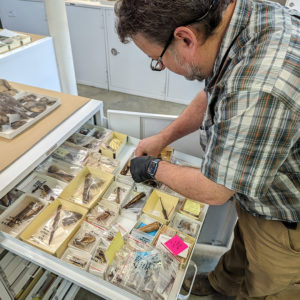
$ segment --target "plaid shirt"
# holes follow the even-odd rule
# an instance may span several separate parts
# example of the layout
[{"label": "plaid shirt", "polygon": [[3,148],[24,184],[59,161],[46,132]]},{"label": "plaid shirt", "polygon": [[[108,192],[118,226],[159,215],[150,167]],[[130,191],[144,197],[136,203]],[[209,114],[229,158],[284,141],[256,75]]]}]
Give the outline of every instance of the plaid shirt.
[{"label": "plaid shirt", "polygon": [[208,108],[201,129],[205,130],[207,139],[205,153],[201,168],[206,177],[236,192],[234,196],[243,208],[253,215],[269,219],[300,222],[300,85],[300,13],[295,10],[290,10],[272,2],[255,0],[238,0],[229,26],[223,39],[220,50],[215,62],[213,75],[207,79],[205,89],[208,99]]}]

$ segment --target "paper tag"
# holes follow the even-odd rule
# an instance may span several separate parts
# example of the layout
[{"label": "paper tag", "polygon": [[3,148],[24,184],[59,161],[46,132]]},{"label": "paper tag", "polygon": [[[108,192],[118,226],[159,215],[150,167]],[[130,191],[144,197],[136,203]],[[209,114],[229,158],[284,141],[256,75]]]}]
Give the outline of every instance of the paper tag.
[{"label": "paper tag", "polygon": [[67,150],[62,148],[58,148],[55,152],[56,155],[63,158],[67,156],[70,152]]},{"label": "paper tag", "polygon": [[190,200],[187,199],[184,206],[184,211],[188,212],[196,216],[199,216],[200,214],[201,208],[201,204],[198,202]]},{"label": "paper tag", "polygon": [[123,238],[119,230],[115,235],[113,240],[108,248],[105,252],[105,254],[108,260],[108,261],[109,266],[114,257],[116,252],[123,246],[124,242]]},{"label": "paper tag", "polygon": [[188,244],[187,246],[176,234],[174,237],[170,239],[166,242],[164,244],[174,255],[175,256],[176,256],[187,248],[188,248]]}]

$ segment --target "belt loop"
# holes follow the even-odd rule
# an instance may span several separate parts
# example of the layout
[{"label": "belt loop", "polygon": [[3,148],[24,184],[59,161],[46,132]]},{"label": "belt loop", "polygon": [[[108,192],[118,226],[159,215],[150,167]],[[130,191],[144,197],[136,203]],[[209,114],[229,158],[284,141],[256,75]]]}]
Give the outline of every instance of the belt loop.
[{"label": "belt loop", "polygon": [[282,223],[287,229],[296,230],[297,228],[297,224],[299,223],[293,222],[282,221]]}]

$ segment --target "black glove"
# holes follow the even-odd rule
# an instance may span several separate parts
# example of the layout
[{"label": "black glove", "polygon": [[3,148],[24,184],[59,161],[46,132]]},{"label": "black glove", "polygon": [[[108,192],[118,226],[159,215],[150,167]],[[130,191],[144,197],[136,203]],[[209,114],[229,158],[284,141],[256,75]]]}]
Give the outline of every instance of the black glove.
[{"label": "black glove", "polygon": [[132,177],[133,178],[135,182],[145,182],[143,181],[154,179],[155,174],[158,167],[158,163],[160,162],[160,159],[150,156],[143,156],[132,159],[130,163],[130,170]]}]

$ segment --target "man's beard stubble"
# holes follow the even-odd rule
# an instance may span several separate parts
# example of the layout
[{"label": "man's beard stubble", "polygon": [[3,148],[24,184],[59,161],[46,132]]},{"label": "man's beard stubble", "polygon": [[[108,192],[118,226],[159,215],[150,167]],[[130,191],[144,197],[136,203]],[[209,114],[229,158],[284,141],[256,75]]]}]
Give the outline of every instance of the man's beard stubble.
[{"label": "man's beard stubble", "polygon": [[188,75],[186,76],[184,76],[187,80],[192,81],[194,80],[203,81],[207,76],[204,75],[201,70],[200,67],[193,65],[195,64],[190,65],[185,62],[183,58],[179,56],[177,51],[174,48],[174,56],[175,62],[183,67]]}]

